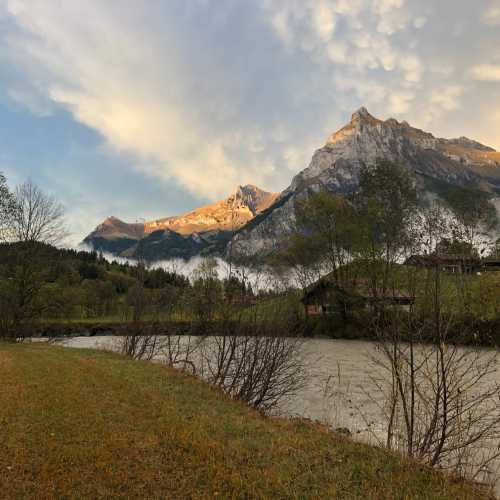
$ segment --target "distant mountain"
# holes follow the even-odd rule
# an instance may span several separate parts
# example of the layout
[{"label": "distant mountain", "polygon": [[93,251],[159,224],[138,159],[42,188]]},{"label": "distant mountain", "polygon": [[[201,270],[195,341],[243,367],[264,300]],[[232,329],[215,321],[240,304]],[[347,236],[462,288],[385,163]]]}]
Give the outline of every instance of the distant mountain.
[{"label": "distant mountain", "polygon": [[202,253],[222,251],[233,233],[274,203],[279,193],[266,192],[253,185],[239,186],[233,194],[227,198],[210,205],[179,215],[141,223],[126,223],[115,217],[109,217],[84,239],[84,243],[99,251],[109,252],[116,255],[130,257],[143,257],[150,260],[164,259],[174,257],[188,258]]},{"label": "distant mountain", "polygon": [[360,171],[364,166],[371,167],[379,159],[387,159],[406,167],[414,176],[422,199],[442,196],[449,189],[462,189],[465,197],[469,188],[491,194],[492,200],[500,211],[500,153],[489,147],[467,138],[443,139],[392,118],[385,121],[375,118],[363,106],[352,115],[350,122],[328,138],[325,145],[315,152],[309,165],[294,177],[289,187],[279,194],[266,192],[250,185],[238,187],[235,193],[226,199],[179,216],[166,218],[140,224],[127,224],[111,216],[84,240],[86,244],[119,255],[134,257],[141,255],[151,260],[173,257],[189,258],[194,255],[214,253],[248,256],[270,252],[277,248],[293,222],[295,202],[323,189],[336,193],[350,193],[357,187]]},{"label": "distant mountain", "polygon": [[140,239],[144,236],[144,224],[136,223],[126,223],[115,217],[111,216],[106,219],[91,233],[84,239],[83,243],[97,250],[107,252],[118,255],[136,245]]},{"label": "distant mountain", "polygon": [[472,188],[490,193],[498,209],[500,205],[500,152],[465,137],[454,139],[435,138],[432,134],[410,126],[406,121],[399,122],[393,118],[383,121],[374,117],[363,107],[354,113],[349,123],[329,137],[325,145],[315,152],[308,167],[294,177],[291,184],[276,200],[274,204],[239,230],[233,238],[231,249],[243,255],[253,255],[260,252],[268,252],[277,246],[293,220],[296,201],[322,189],[339,193],[351,192],[356,188],[361,167],[374,165],[377,159],[387,159],[408,168],[415,176],[420,193],[425,197],[433,194],[438,196],[449,187]]}]

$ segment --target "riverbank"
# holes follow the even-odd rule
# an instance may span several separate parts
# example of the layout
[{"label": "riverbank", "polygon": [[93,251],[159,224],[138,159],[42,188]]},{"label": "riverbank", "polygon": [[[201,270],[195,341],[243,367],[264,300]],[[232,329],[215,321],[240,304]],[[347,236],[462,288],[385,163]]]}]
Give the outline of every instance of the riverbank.
[{"label": "riverbank", "polygon": [[488,498],[473,485],[459,481],[380,449],[361,444],[328,432],[322,427],[303,422],[263,417],[241,404],[230,400],[197,379],[157,364],[130,361],[116,354],[95,350],[71,349],[43,344],[10,345],[0,343],[0,471],[0,498],[7,498],[225,498]]},{"label": "riverbank", "polygon": [[[139,321],[140,322],[110,320],[102,318],[95,318],[84,321],[49,321],[41,322],[33,327],[34,337],[53,338],[112,336],[125,336],[133,327],[137,331],[148,330],[157,335],[166,335],[197,336],[216,335],[223,331],[229,331],[233,334],[254,334],[256,324],[237,321],[214,321],[201,323],[187,320]],[[300,336],[306,338],[322,338],[352,340],[377,341],[378,337],[369,318],[365,317],[363,321],[355,320],[345,323],[334,317],[320,318],[299,318],[292,324],[287,323],[280,325],[273,322],[271,326],[266,326],[266,319],[258,322],[263,330],[270,329],[276,334]],[[500,343],[500,318],[493,320],[480,320],[468,318],[454,318],[449,327],[448,338],[449,343],[466,346],[498,347]],[[432,338],[421,336],[420,342],[432,342]]]}]

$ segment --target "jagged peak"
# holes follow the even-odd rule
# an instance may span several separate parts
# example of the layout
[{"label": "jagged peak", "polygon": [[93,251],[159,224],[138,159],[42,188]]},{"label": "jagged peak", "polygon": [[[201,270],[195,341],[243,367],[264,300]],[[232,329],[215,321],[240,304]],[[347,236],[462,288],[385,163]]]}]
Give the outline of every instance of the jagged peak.
[{"label": "jagged peak", "polygon": [[392,118],[387,119],[384,123],[388,125],[396,127],[401,125],[396,119],[391,117]]},{"label": "jagged peak", "polygon": [[352,114],[351,119],[351,125],[355,125],[359,123],[367,124],[365,123],[374,124],[383,123],[379,119],[375,117],[370,113],[366,107],[362,106]]},{"label": "jagged peak", "polygon": [[355,121],[360,119],[369,118],[374,118],[369,112],[366,107],[362,106],[352,114],[351,119],[351,121]]},{"label": "jagged peak", "polygon": [[240,193],[251,194],[269,194],[270,192],[260,188],[258,186],[251,184],[246,184],[244,185],[238,185],[235,190],[236,194]]},{"label": "jagged peak", "polygon": [[352,114],[350,122],[342,128],[328,137],[327,144],[333,144],[343,140],[351,136],[355,130],[360,130],[361,127],[367,125],[371,125],[375,126],[384,122],[376,118],[370,114],[366,107],[362,106]]},{"label": "jagged peak", "polygon": [[232,196],[226,200],[233,205],[243,206],[249,209],[252,213],[256,214],[271,204],[275,200],[278,195],[278,193],[269,192],[251,184],[244,185],[239,185]]},{"label": "jagged peak", "polygon": [[247,184],[243,185],[238,185],[235,190],[235,193],[239,193],[244,192],[244,193],[249,192],[254,192],[261,191],[257,186],[250,184]]},{"label": "jagged peak", "polygon": [[417,128],[412,127],[407,121],[399,121],[392,117],[385,120],[382,120],[370,114],[366,107],[360,107],[352,116],[351,121],[339,130],[330,135],[327,140],[327,145],[331,145],[348,141],[359,134],[365,135],[374,132],[383,135],[387,133],[395,133],[414,140],[430,141],[435,139],[433,135]]},{"label": "jagged peak", "polygon": [[114,216],[110,216],[101,223],[87,238],[100,238],[115,239],[121,237],[139,239],[147,235],[155,234],[156,237],[168,238],[179,235],[186,236],[191,235],[195,238],[200,238],[199,233],[216,230],[232,230],[242,225],[269,206],[275,201],[279,194],[266,191],[252,184],[237,185],[232,195],[225,199],[203,207],[198,208],[182,214],[154,220],[131,223],[126,223]]},{"label": "jagged peak", "polygon": [[116,217],[112,215],[112,216],[107,217],[103,222],[103,224],[109,224],[117,222],[122,222],[121,220]]},{"label": "jagged peak", "polygon": [[108,216],[100,225],[100,227],[118,226],[123,225],[128,225],[127,223],[120,219],[114,216]]},{"label": "jagged peak", "polygon": [[238,185],[233,193],[234,194],[227,199],[230,200],[249,200],[256,201],[269,197],[274,197],[278,195],[278,193],[268,191],[260,188],[252,184],[247,184],[245,185]]}]

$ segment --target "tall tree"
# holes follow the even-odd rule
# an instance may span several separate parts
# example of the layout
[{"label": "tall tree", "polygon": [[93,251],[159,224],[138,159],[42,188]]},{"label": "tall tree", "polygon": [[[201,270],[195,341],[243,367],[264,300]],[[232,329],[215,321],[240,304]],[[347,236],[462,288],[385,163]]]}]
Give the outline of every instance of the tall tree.
[{"label": "tall tree", "polygon": [[284,256],[288,261],[303,270],[308,269],[311,276],[315,276],[327,273],[331,273],[337,284],[344,287],[349,285],[352,278],[348,264],[356,253],[360,242],[360,224],[354,207],[345,196],[329,193],[325,191],[314,195],[296,207],[297,230],[291,237],[289,246]]},{"label": "tall tree", "polygon": [[496,210],[490,199],[490,195],[477,189],[467,189],[454,187],[444,195],[445,201],[451,211],[453,218],[450,225],[453,240],[467,244],[472,253],[479,247],[484,246],[490,242],[490,236],[491,232],[498,224],[498,219]]},{"label": "tall tree", "polygon": [[404,259],[414,246],[415,242],[414,222],[417,215],[418,204],[417,193],[415,183],[409,171],[401,166],[386,160],[379,160],[375,166],[362,168],[360,175],[359,189],[353,196],[353,201],[357,208],[358,216],[363,225],[365,233],[365,258],[370,264],[368,268],[374,292],[381,289],[383,294],[392,283],[389,283],[393,266]]}]

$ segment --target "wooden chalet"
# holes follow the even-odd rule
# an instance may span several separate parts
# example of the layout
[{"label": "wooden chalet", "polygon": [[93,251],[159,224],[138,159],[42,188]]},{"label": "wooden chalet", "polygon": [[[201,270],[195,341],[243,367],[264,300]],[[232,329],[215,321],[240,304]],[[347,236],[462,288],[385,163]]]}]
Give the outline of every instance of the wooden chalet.
[{"label": "wooden chalet", "polygon": [[500,271],[500,259],[483,259],[482,262],[482,266],[481,270],[484,271]]},{"label": "wooden chalet", "polygon": [[384,291],[381,289],[373,289],[366,280],[358,280],[349,288],[340,287],[330,276],[326,276],[309,287],[305,292],[302,302],[304,305],[307,316],[312,316],[336,314],[348,315],[353,310],[366,308],[377,304],[408,309],[416,300],[412,297],[399,290],[393,289]]},{"label": "wooden chalet", "polygon": [[457,273],[464,274],[469,274],[478,273],[484,271],[500,271],[500,260],[496,259],[482,259],[478,257],[453,254],[432,254],[428,255],[413,255],[406,260],[405,264],[419,267],[430,268],[438,268],[445,272],[453,274]]}]

